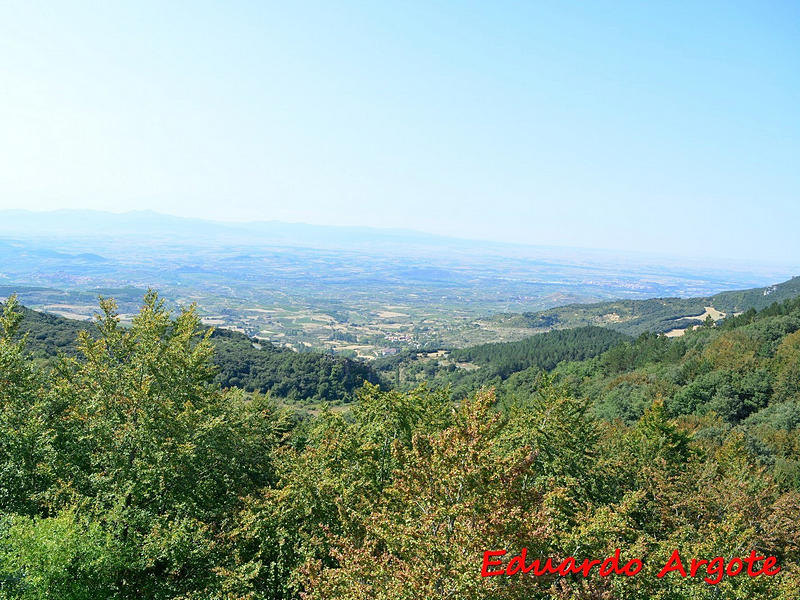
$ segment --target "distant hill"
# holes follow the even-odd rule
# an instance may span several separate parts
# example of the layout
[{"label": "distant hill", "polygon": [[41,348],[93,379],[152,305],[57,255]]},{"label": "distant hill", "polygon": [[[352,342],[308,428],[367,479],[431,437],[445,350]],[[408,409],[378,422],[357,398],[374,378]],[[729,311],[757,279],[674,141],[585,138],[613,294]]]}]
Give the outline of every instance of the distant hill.
[{"label": "distant hill", "polygon": [[553,370],[562,361],[577,361],[589,359],[631,339],[628,335],[604,328],[588,326],[583,327],[545,332],[519,341],[488,343],[456,350],[431,352],[408,352],[375,361],[372,365],[385,379],[400,389],[412,389],[423,382],[433,387],[450,387],[453,399],[460,399],[482,387],[498,385],[515,373],[530,370],[537,372]]},{"label": "distant hill", "polygon": [[800,276],[779,284],[753,289],[721,292],[711,297],[712,305],[719,310],[727,312],[742,312],[751,308],[761,310],[775,303],[780,303],[800,296]]},{"label": "distant hill", "polygon": [[534,367],[544,370],[550,370],[564,360],[574,361],[581,360],[595,356],[624,341],[628,341],[630,337],[618,332],[598,327],[588,326],[572,329],[553,331],[513,342],[489,343],[451,351],[450,356],[453,361],[467,362],[482,366],[490,366],[494,372],[505,378],[511,373]]},{"label": "distant hill", "polygon": [[211,337],[216,347],[215,360],[220,370],[216,380],[224,387],[239,387],[249,391],[269,392],[275,396],[293,401],[320,402],[348,401],[353,398],[353,393],[366,381],[377,384],[381,381],[369,365],[363,362],[319,352],[296,352],[290,349],[276,346],[268,342],[257,342],[240,333],[223,329],[216,329]]},{"label": "distant hill", "polygon": [[[345,401],[351,400],[354,392],[366,381],[379,384],[379,378],[369,365],[358,361],[316,352],[299,353],[267,343],[257,342],[238,332],[218,329],[211,336],[216,348],[214,360],[220,369],[215,381],[224,387],[239,387],[249,391],[271,392],[275,397],[306,403]],[[36,360],[52,361],[59,353],[75,356],[77,335],[83,330],[96,335],[94,323],[69,319],[52,314],[40,312],[22,307],[23,317],[19,331],[28,336],[26,349]]]},{"label": "distant hill", "polygon": [[794,277],[782,283],[765,287],[723,292],[707,297],[683,298],[656,298],[644,300],[622,300],[583,304],[571,304],[542,311],[517,314],[499,314],[488,320],[493,326],[547,330],[569,328],[591,325],[605,327],[631,335],[637,335],[644,332],[665,333],[684,329],[700,323],[708,316],[715,320],[751,309],[760,310],[776,302],[781,302],[800,296],[800,277]]},{"label": "distant hill", "polygon": [[[586,398],[593,413],[605,419],[632,422],[638,419],[649,406],[661,399],[670,416],[713,414],[729,426],[739,426],[740,433],[759,438],[763,446],[754,445],[762,454],[769,445],[780,456],[786,452],[780,445],[781,436],[765,435],[764,425],[794,431],[795,440],[800,428],[800,296],[767,306],[759,311],[751,309],[736,317],[726,318],[719,326],[697,328],[678,338],[648,334],[618,345],[590,361],[560,364],[554,372],[579,397]],[[522,394],[529,388],[532,378],[521,372],[507,380],[506,391]],[[790,468],[792,479],[800,486],[800,463],[794,458],[791,465],[783,464],[781,468]],[[708,420],[705,424],[706,432],[697,434],[698,439],[720,426],[720,421]]]}]

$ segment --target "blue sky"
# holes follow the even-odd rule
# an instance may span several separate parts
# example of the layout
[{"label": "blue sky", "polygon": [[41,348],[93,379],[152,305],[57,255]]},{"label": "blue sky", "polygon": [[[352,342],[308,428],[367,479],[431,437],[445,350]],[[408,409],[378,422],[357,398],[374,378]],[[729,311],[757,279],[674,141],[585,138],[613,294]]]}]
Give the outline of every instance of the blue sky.
[{"label": "blue sky", "polygon": [[793,2],[427,2],[9,2],[0,11],[0,208],[91,208],[117,211],[138,209],[223,220],[274,220],[406,228],[471,238],[800,263],[800,5]]}]

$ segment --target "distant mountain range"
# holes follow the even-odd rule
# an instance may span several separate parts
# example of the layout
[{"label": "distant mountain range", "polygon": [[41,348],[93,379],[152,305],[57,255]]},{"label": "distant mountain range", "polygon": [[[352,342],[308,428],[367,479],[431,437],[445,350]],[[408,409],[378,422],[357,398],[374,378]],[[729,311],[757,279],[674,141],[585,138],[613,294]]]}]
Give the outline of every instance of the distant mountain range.
[{"label": "distant mountain range", "polygon": [[455,238],[406,229],[317,225],[276,221],[224,222],[167,215],[148,210],[141,210],[118,213],[92,210],[65,210],[52,211],[0,210],[0,237],[20,239],[46,239],[61,238],[74,240],[126,238],[165,241],[187,244],[282,246],[324,249],[390,251],[414,255],[421,251],[441,250],[468,255],[492,255],[529,259],[586,262],[616,265],[622,261],[640,265],[647,264],[670,265],[684,272],[691,272],[710,267],[717,272],[750,273],[777,279],[786,273],[786,265],[771,265],[758,262],[744,265],[739,261],[722,261],[700,257],[694,259],[657,254],[647,254],[610,250],[536,245],[533,239],[530,244],[503,243],[492,241]]}]

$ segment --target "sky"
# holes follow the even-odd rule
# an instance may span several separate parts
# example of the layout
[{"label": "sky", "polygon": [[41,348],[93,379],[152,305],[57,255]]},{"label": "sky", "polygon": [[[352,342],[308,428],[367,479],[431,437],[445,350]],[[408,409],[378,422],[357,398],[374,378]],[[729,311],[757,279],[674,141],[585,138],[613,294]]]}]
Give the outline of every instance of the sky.
[{"label": "sky", "polygon": [[793,2],[442,2],[438,1],[332,2],[39,2],[28,0],[0,4],[0,208],[142,210],[219,220],[263,220],[405,228],[460,237],[548,245],[615,249],[800,264],[800,4]]}]

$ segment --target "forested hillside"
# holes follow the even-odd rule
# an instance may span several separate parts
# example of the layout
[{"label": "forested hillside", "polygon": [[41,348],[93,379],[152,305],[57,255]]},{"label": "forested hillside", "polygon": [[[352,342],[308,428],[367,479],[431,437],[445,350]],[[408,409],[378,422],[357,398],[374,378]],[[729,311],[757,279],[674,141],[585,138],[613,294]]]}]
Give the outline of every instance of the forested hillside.
[{"label": "forested hillside", "polygon": [[559,330],[531,337],[517,342],[491,343],[451,351],[450,355],[453,360],[461,362],[470,362],[480,365],[492,365],[497,373],[504,378],[512,373],[533,366],[546,370],[551,370],[559,363],[565,360],[581,360],[598,354],[627,339],[627,336],[614,331],[596,327],[583,327],[567,330]]},{"label": "forested hillside", "polygon": [[52,314],[35,311],[24,307],[19,308],[22,318],[20,324],[20,332],[27,335],[27,350],[36,358],[44,360],[54,359],[59,353],[74,355],[76,351],[76,344],[79,332],[83,331],[94,333],[97,329],[90,323],[69,319]]},{"label": "forested hillside", "polygon": [[595,356],[629,338],[623,334],[612,330],[596,327],[583,327],[574,329],[552,331],[535,335],[517,342],[483,344],[463,349],[433,352],[408,352],[375,361],[373,366],[386,382],[400,389],[410,390],[423,383],[432,387],[447,387],[453,399],[459,400],[483,387],[500,384],[512,374],[529,369],[539,370],[551,370],[562,361],[583,359]]},{"label": "forested hillside", "polygon": [[[225,387],[239,387],[248,391],[269,392],[277,397],[295,402],[312,403],[352,400],[354,392],[365,382],[378,383],[378,377],[366,363],[316,352],[299,353],[264,342],[257,342],[238,332],[220,329],[212,332],[211,341],[216,350],[212,360],[218,368],[214,381]],[[20,307],[21,315],[20,332],[27,335],[27,350],[37,359],[51,363],[60,352],[74,357],[77,350],[76,342],[80,331],[96,337],[99,333],[95,324],[65,318]]]},{"label": "forested hillside", "polygon": [[[714,438],[721,432],[733,432],[742,435],[763,464],[773,467],[776,474],[796,487],[800,485],[800,439],[798,432],[800,419],[800,298],[769,307],[759,312],[753,310],[726,320],[719,327],[705,326],[676,339],[646,334],[633,341],[624,343],[588,361],[561,364],[556,370],[557,377],[567,384],[572,394],[588,399],[592,413],[605,420],[619,419],[634,424],[654,402],[662,402],[668,418],[691,419],[697,436]],[[508,383],[510,388],[516,385],[512,378]]]},{"label": "forested hillside", "polygon": [[366,382],[378,384],[379,378],[369,365],[363,362],[313,351],[299,353],[285,348],[280,348],[268,342],[256,342],[237,332],[219,329],[214,331],[210,339],[215,348],[214,362],[220,368],[214,380],[226,387],[238,387],[248,391],[268,392],[277,397],[292,401],[314,402],[350,401],[355,391]]},{"label": "forested hillside", "polygon": [[[0,598],[27,600],[181,599],[212,600],[580,599],[661,600],[744,598],[795,600],[800,581],[800,301],[776,305],[673,339],[650,335],[623,342],[588,360],[562,363],[548,376],[538,366],[510,375],[500,386],[501,401],[485,390],[456,403],[437,390],[388,391],[367,384],[347,414],[328,412],[301,420],[263,396],[213,385],[215,345],[191,309],[173,319],[152,293],[129,328],[121,328],[112,302],[104,302],[96,337],[82,333],[73,356],[60,358],[53,369],[32,358],[21,341],[20,319],[13,300],[5,306],[0,331]],[[500,569],[524,547],[530,560],[601,560],[619,549],[623,560],[642,559],[643,571],[634,577],[547,573],[481,577],[485,550],[508,550]],[[774,557],[781,570],[776,576],[725,575],[719,563],[751,552]],[[687,563],[692,557],[709,561],[692,577],[655,577],[676,549]],[[470,358],[490,360],[493,352],[483,349]]]},{"label": "forested hillside", "polygon": [[800,296],[800,275],[787,281],[767,287],[744,290],[727,291],[719,293],[711,297],[712,303],[717,309],[728,313],[741,312],[751,309],[760,310],[768,307],[775,303],[780,303]]},{"label": "forested hillside", "polygon": [[768,287],[726,292],[707,297],[691,298],[655,298],[644,300],[623,300],[586,304],[572,304],[538,312],[498,315],[490,319],[493,325],[502,327],[543,329],[564,328],[592,325],[607,327],[631,335],[638,335],[645,332],[659,333],[696,325],[704,319],[707,306],[728,316],[753,308],[759,310],[772,304],[800,296],[800,277],[794,277],[788,281]]}]

